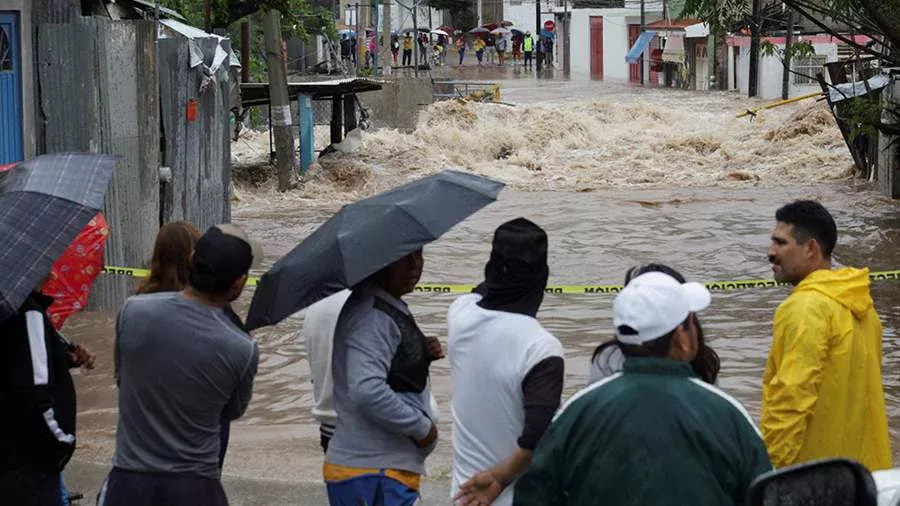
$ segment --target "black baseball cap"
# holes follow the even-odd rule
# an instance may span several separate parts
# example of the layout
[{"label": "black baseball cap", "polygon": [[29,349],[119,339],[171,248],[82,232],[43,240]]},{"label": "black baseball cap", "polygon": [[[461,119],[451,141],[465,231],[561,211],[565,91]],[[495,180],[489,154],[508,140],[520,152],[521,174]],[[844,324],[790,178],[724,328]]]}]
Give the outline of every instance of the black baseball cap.
[{"label": "black baseball cap", "polygon": [[189,277],[189,283],[194,289],[204,293],[226,293],[236,280],[247,273],[254,262],[254,249],[252,244],[240,230],[232,225],[212,226],[197,241],[191,263]]}]

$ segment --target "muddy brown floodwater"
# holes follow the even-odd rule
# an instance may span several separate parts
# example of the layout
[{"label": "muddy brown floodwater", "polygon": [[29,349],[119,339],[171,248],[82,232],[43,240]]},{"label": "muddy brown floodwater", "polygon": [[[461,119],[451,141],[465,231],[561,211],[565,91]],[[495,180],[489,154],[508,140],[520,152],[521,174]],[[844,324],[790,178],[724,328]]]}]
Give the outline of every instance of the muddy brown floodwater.
[{"label": "muddy brown floodwater", "polygon": [[[627,267],[653,260],[671,265],[692,279],[705,281],[771,277],[765,254],[776,207],[797,198],[819,198],[835,215],[839,228],[838,263],[880,270],[900,269],[900,203],[888,201],[857,180],[847,178],[850,161],[835,125],[821,106],[800,105],[767,112],[754,123],[734,119],[735,113],[759,103],[722,93],[699,94],[667,90],[642,90],[600,83],[522,80],[504,82],[504,99],[517,106],[440,104],[424,112],[419,130],[409,135],[387,130],[366,133],[364,152],[326,161],[303,189],[284,196],[273,191],[271,185],[238,188],[233,220],[264,246],[267,266],[289,251],[344,203],[443,168],[458,168],[492,176],[509,183],[498,201],[456,227],[425,250],[424,281],[462,283],[479,282],[495,226],[522,215],[549,231],[551,284],[620,283]],[[254,332],[262,353],[253,401],[245,417],[233,426],[224,477],[311,483],[320,481],[322,460],[316,425],[310,414],[313,398],[298,314],[279,325]],[[720,387],[742,401],[756,418],[759,414],[761,379],[770,342],[772,314],[789,291],[783,287],[715,293],[712,307],[701,316],[708,339],[723,360]],[[99,352],[97,370],[77,373],[80,446],[72,466],[109,463],[115,435],[116,399],[111,367],[114,315],[87,312],[72,319],[65,330],[69,337]],[[538,318],[566,346],[566,398],[585,385],[588,360],[594,346],[610,338],[612,296],[604,295],[547,296]],[[884,325],[884,378],[895,459],[900,453],[900,345],[896,342],[900,320],[900,280],[875,282],[872,294]],[[427,487],[447,487],[450,469],[450,381],[447,361],[432,364],[432,387],[440,407],[442,440],[428,463]],[[446,310],[454,296],[416,293],[406,298],[424,331],[446,340]],[[245,315],[253,292],[249,289],[236,305]],[[315,504],[315,500],[292,499],[292,504]]]}]

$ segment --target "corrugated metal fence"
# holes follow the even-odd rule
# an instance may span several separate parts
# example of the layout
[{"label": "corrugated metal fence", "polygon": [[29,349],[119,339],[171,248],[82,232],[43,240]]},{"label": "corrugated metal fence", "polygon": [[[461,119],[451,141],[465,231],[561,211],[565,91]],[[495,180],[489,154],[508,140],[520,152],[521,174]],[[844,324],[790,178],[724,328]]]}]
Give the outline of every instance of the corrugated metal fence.
[{"label": "corrugated metal fence", "polygon": [[[38,26],[36,54],[39,83],[39,112],[43,121],[42,152],[82,151],[99,152],[117,155],[119,159],[107,195],[104,213],[112,231],[106,249],[106,262],[113,265],[147,265],[159,222],[159,188],[158,173],[159,135],[159,99],[153,23],[142,21],[114,21],[100,18],[76,17],[66,24],[43,23]],[[114,310],[133,292],[133,281],[110,276],[97,279],[92,300],[99,308]]]},{"label": "corrugated metal fence", "polygon": [[[188,38],[173,37],[159,40],[160,68],[160,87],[162,106],[162,124],[165,143],[163,165],[172,168],[172,182],[163,185],[161,214],[164,222],[179,220],[190,220],[202,231],[210,226],[230,221],[230,204],[231,192],[229,97],[231,84],[227,65],[221,66],[208,86],[201,90],[204,74],[202,65],[189,68],[190,50]],[[216,39],[195,39],[206,59],[211,60],[220,42]],[[187,118],[187,108],[191,100],[195,102],[196,118]]]},{"label": "corrugated metal fence", "polygon": [[[229,83],[227,65],[209,89],[200,93],[201,69],[189,69],[187,40],[179,38],[160,40],[160,66],[158,62],[153,21],[115,21],[103,18],[74,16],[58,23],[37,17],[34,51],[38,78],[36,106],[39,120],[39,153],[74,151],[102,152],[119,156],[104,210],[112,232],[106,248],[106,264],[147,267],[160,223],[179,219],[190,220],[203,230],[210,225],[230,221],[230,195]],[[134,289],[134,279],[108,276],[99,278],[93,290],[92,304],[100,309],[117,310]],[[173,179],[161,193],[159,177],[161,132],[166,137],[163,164],[173,167]],[[197,120],[187,121],[184,112],[190,97],[196,100]]]}]

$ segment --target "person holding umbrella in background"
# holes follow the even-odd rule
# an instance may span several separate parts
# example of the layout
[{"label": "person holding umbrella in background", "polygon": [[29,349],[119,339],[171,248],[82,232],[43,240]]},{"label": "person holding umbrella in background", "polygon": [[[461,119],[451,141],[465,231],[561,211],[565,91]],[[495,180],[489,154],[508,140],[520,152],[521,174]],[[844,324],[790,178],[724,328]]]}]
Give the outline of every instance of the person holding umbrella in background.
[{"label": "person holding umbrella in background", "polygon": [[65,154],[39,156],[0,175],[0,272],[5,273],[0,279],[0,336],[4,337],[4,351],[0,376],[0,432],[0,498],[4,503],[26,506],[58,506],[62,504],[61,473],[75,450],[76,395],[69,368],[79,362],[91,367],[92,359],[89,355],[72,353],[72,346],[55,329],[46,312],[53,299],[39,293],[49,277],[52,266],[84,227],[101,210],[116,158],[103,155]]}]

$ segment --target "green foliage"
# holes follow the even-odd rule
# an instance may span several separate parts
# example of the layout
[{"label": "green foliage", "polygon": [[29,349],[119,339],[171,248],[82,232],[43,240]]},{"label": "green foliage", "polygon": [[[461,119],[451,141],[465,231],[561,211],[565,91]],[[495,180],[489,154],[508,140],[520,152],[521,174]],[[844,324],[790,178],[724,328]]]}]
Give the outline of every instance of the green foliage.
[{"label": "green foliage", "polygon": [[[297,37],[307,41],[314,35],[322,34],[336,39],[336,32],[330,9],[313,5],[307,0],[257,0],[253,1],[225,0],[211,0],[213,27],[225,27],[227,36],[233,41],[232,46],[239,53],[241,35],[240,22],[247,19],[250,23],[250,61],[241,63],[249,66],[252,81],[260,82],[268,80],[263,27],[263,13],[271,7],[282,11],[282,30],[284,38]],[[205,9],[204,0],[161,0],[162,5],[177,11],[185,17],[190,25],[203,28],[205,24]],[[238,18],[233,17],[244,12],[248,13]]]},{"label": "green foliage", "polygon": [[685,0],[683,9],[677,16],[681,18],[698,18],[708,23],[712,34],[721,35],[732,31],[734,25],[751,15],[751,5],[750,0]]},{"label": "green foliage", "polygon": [[783,48],[770,42],[767,38],[760,43],[760,54],[765,57],[770,56],[776,57],[784,61],[786,58],[791,60],[808,58],[816,54],[814,47],[809,41],[798,41],[793,43],[788,55]]},{"label": "green foliage", "polygon": [[471,9],[467,9],[458,13],[453,16],[453,26],[457,29],[466,32],[476,27],[478,22],[477,13]]},{"label": "green foliage", "polygon": [[872,139],[876,139],[878,135],[878,130],[877,126],[881,120],[881,115],[883,108],[880,98],[870,98],[866,96],[859,96],[848,100],[842,111],[843,116],[851,126],[850,140],[853,141],[860,135],[865,135]]},{"label": "green foliage", "polygon": [[[211,0],[212,25],[216,28],[227,28],[233,40],[238,40],[230,30],[239,21],[247,17],[261,24],[261,14],[270,9],[278,9],[282,14],[282,23],[283,35],[287,37],[298,37],[308,41],[311,35],[319,34],[324,30],[328,35],[335,32],[330,10],[324,7],[312,5],[308,0]],[[192,26],[203,28],[205,24],[205,0],[161,0],[161,4],[182,14]]]},{"label": "green foliage", "polygon": [[426,0],[425,4],[431,8],[448,11],[451,17],[454,28],[467,31],[476,26],[477,22],[477,16],[473,10],[474,1],[470,0]]}]

